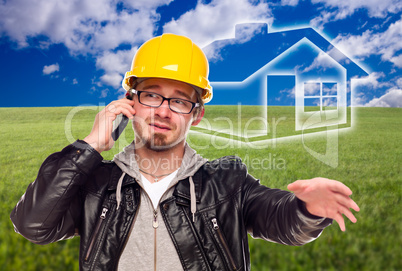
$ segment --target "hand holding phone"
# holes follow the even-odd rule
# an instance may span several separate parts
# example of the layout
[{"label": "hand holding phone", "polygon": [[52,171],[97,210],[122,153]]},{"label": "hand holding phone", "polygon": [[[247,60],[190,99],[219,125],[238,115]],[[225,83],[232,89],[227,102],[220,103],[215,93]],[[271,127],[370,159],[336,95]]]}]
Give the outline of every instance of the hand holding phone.
[{"label": "hand holding phone", "polygon": [[[127,125],[129,120],[128,117],[123,114],[122,116],[122,120],[121,121],[114,131],[112,133],[112,138],[115,142],[119,138],[121,134]],[[133,98],[133,94],[131,90],[129,90],[128,92],[127,90],[126,97],[127,99],[132,100]]]},{"label": "hand holding phone", "polygon": [[[135,114],[134,103],[132,100],[132,95],[130,91],[126,98],[121,99],[113,101],[100,111],[96,115],[93,127],[89,135],[83,139],[87,143],[100,153],[110,150],[113,146],[115,141],[119,137],[126,126],[128,122],[128,119],[132,119]],[[124,117],[122,123],[119,124],[117,129],[113,132],[113,123],[120,114],[123,114]]]}]

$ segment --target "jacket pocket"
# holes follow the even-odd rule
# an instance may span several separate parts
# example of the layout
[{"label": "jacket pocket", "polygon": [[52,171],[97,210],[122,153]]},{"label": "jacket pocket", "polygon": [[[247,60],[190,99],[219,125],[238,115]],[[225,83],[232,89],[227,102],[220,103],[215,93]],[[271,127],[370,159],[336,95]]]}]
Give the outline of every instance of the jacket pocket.
[{"label": "jacket pocket", "polygon": [[98,238],[101,231],[103,225],[105,224],[107,216],[108,208],[104,207],[102,210],[102,212],[98,221],[97,222],[95,229],[89,242],[89,244],[87,250],[85,254],[84,261],[87,262],[88,262],[91,257],[91,256],[93,253],[96,241]]},{"label": "jacket pocket", "polygon": [[211,221],[213,229],[215,232],[218,239],[218,248],[220,243],[221,244],[223,251],[228,261],[229,266],[231,269],[232,270],[237,270],[236,264],[234,260],[233,256],[225,239],[220,226],[216,218],[212,218]]}]

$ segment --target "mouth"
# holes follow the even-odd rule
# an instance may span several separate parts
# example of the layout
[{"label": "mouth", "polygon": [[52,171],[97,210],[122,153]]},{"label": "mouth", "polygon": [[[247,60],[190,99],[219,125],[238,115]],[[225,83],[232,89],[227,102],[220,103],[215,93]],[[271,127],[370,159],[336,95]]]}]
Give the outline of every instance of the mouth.
[{"label": "mouth", "polygon": [[171,127],[170,127],[167,125],[159,123],[150,123],[149,125],[156,131],[165,132],[163,131],[168,131],[172,130]]}]

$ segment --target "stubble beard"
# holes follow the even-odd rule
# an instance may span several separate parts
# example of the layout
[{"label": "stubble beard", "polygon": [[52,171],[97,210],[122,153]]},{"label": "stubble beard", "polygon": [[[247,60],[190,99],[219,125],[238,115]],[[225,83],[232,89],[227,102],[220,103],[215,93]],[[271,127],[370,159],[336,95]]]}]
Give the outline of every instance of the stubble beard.
[{"label": "stubble beard", "polygon": [[173,147],[173,144],[168,144],[166,135],[160,134],[161,133],[156,133],[152,135],[151,134],[150,138],[147,138],[139,136],[138,138],[142,145],[146,147],[147,149],[158,152],[165,151]]},{"label": "stubble beard", "polygon": [[148,125],[149,121],[146,121],[142,123],[134,122],[135,139],[137,147],[142,147],[141,146],[153,151],[160,152],[165,151],[171,149],[176,146],[181,142],[177,137],[172,142],[168,142],[168,139],[166,135],[162,133],[151,133],[146,136],[143,130],[148,129]]}]

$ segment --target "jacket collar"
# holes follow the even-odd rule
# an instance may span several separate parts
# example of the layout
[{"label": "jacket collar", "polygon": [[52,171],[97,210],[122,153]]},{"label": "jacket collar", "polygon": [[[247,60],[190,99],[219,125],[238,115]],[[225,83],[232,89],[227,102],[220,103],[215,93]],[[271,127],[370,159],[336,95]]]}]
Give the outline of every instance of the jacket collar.
[{"label": "jacket collar", "polygon": [[[189,178],[185,178],[187,179],[181,181],[177,184],[173,194],[177,199],[180,202],[184,203],[183,200],[184,198],[187,202],[191,200]],[[202,172],[200,169],[194,174],[193,178],[195,189],[196,199],[197,204],[201,201],[202,183]]]},{"label": "jacket collar", "polygon": [[[118,167],[113,167],[113,168],[109,185],[108,190],[115,190],[117,187],[118,182],[123,173],[121,169]],[[126,174],[126,176],[124,176],[124,180],[122,186],[123,187],[132,184],[136,182],[134,178]]]}]

